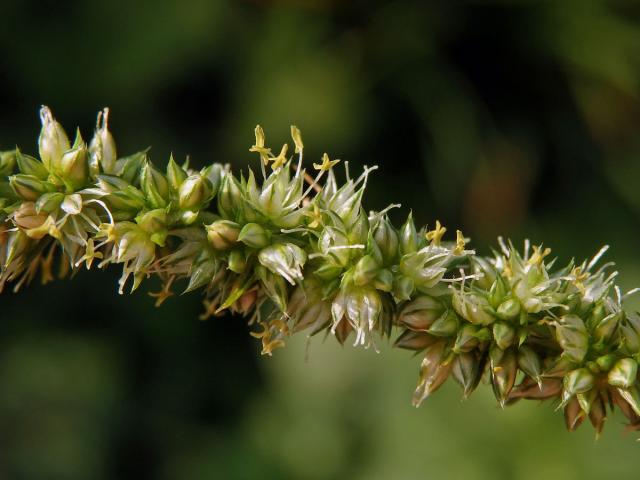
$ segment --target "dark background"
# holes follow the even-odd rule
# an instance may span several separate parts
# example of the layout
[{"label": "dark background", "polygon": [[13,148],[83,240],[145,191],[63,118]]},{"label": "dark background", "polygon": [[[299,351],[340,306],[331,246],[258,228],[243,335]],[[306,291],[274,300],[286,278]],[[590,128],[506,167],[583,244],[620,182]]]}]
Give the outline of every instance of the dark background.
[{"label": "dark background", "polygon": [[[549,1],[208,1],[0,1],[0,147],[37,153],[38,107],[47,103],[70,133],[77,124],[89,138],[98,108],[111,107],[111,127],[122,155],[150,146],[156,163],[164,166],[171,151],[180,159],[189,153],[195,166],[216,160],[240,168],[257,160],[248,152],[256,122],[264,125],[271,146],[286,141],[291,122],[302,128],[309,163],[325,152],[350,162],[353,172],[365,164],[381,166],[370,182],[365,206],[378,209],[395,202],[404,206],[392,215],[399,223],[411,207],[418,222],[432,224],[436,218],[472,237],[474,247],[487,254],[497,235],[546,243],[563,261],[592,255],[603,244],[610,244],[625,289],[640,284],[640,191],[640,1],[575,0]],[[455,387],[450,384],[418,410],[409,406],[419,360],[384,346],[382,355],[314,340],[305,363],[305,338],[294,339],[271,359],[263,357],[240,317],[199,322],[200,300],[197,294],[172,298],[157,311],[144,291],[127,297],[116,295],[117,270],[80,273],[73,279],[0,296],[0,478],[22,479],[387,478],[636,478],[638,447],[632,435],[623,435],[622,419],[613,417],[598,443],[587,425],[575,434],[564,433],[562,413],[530,403],[499,412],[487,387],[463,404]]]}]

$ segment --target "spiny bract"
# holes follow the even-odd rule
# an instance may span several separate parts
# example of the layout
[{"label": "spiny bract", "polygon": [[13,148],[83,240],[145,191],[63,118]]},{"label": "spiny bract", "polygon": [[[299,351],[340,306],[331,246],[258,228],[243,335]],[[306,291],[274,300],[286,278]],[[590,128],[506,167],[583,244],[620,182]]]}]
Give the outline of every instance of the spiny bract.
[{"label": "spiny bract", "polygon": [[121,294],[129,281],[133,291],[149,276],[156,275],[164,287],[153,295],[160,306],[182,280],[186,291],[202,289],[206,308],[203,320],[227,310],[244,315],[255,328],[251,334],[262,341],[262,353],[270,355],[291,334],[305,330],[311,335],[324,331],[343,343],[375,347],[378,340],[400,330],[395,346],[424,353],[413,404],[418,405],[451,376],[469,396],[483,377],[490,383],[501,406],[523,399],[553,399],[564,411],[567,429],[575,430],[587,417],[599,434],[609,411],[618,406],[629,421],[629,429],[640,430],[640,401],[637,378],[640,347],[640,316],[622,310],[623,296],[607,266],[595,268],[606,247],[591,260],[554,269],[555,261],[546,261],[551,250],[526,243],[523,253],[501,240],[492,257],[481,257],[466,248],[466,238],[458,230],[455,241],[443,241],[446,229],[436,221],[433,229],[417,229],[410,214],[400,229],[392,226],[386,211],[366,213],[361,204],[371,167],[358,176],[339,185],[332,168],[339,162],[324,155],[310,175],[303,167],[303,143],[299,129],[291,127],[295,156],[289,157],[286,143],[276,156],[266,145],[263,129],[255,127],[255,143],[249,150],[258,154],[259,170],[234,175],[226,165],[214,164],[197,171],[170,158],[165,172],[152,165],[146,151],[119,158],[108,125],[108,109],[99,113],[94,138],[87,144],[78,131],[73,144],[47,107],[41,108],[40,160],[15,149],[0,154],[0,288],[12,281],[16,290],[39,275],[43,283],[53,280],[53,261],[59,259],[58,277],[83,266],[122,264]]}]

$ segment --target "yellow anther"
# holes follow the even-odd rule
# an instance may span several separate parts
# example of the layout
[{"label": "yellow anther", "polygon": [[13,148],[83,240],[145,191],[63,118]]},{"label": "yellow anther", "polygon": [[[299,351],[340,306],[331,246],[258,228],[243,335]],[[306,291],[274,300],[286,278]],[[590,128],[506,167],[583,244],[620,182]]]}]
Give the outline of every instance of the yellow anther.
[{"label": "yellow anther", "polygon": [[94,243],[93,239],[89,238],[87,242],[85,250],[85,254],[81,258],[75,265],[79,265],[83,262],[86,262],[87,269],[90,269],[92,265],[94,259],[103,259],[103,253],[95,250]]},{"label": "yellow anther", "polygon": [[574,278],[574,283],[577,288],[581,291],[585,291],[584,282],[590,276],[589,272],[583,272],[581,267],[577,266],[572,270],[571,274]]},{"label": "yellow anther", "polygon": [[304,147],[300,131],[296,126],[292,125],[291,128],[291,135],[295,145],[295,153],[300,153],[302,152]]},{"label": "yellow anther", "polygon": [[435,229],[427,232],[426,235],[426,239],[431,242],[433,246],[439,246],[442,238],[448,229],[442,226],[439,220],[436,220],[436,225]]},{"label": "yellow anther", "polygon": [[257,125],[255,129],[255,144],[248,150],[251,152],[255,152],[260,154],[261,160],[265,166],[269,163],[269,157],[271,154],[271,149],[265,147],[265,137],[264,132],[261,126]]},{"label": "yellow anther", "polygon": [[464,253],[464,249],[466,244],[464,237],[461,231],[457,229],[456,234],[456,245],[454,249],[453,248],[453,253],[456,255],[460,255]]},{"label": "yellow anther", "polygon": [[314,203],[312,212],[304,212],[304,215],[312,219],[312,220],[308,225],[308,227],[314,229],[319,227],[323,224],[322,217],[322,213],[320,209],[316,203]]},{"label": "yellow anther", "polygon": [[527,262],[530,265],[534,266],[534,265],[538,266],[543,262],[544,258],[548,256],[551,252],[550,248],[541,249],[541,246],[533,246],[533,253],[531,257]]},{"label": "yellow anther", "polygon": [[324,153],[322,157],[322,163],[320,164],[314,163],[313,166],[315,170],[318,170],[322,172],[325,172],[329,170],[341,161],[338,159],[334,160],[330,160],[330,159],[327,153]]},{"label": "yellow anther", "polygon": [[288,144],[284,144],[279,155],[276,157],[270,157],[269,160],[273,161],[271,167],[274,171],[282,167],[287,161],[286,155],[288,150]]},{"label": "yellow anther", "polygon": [[502,274],[508,279],[511,279],[513,276],[513,272],[510,263],[505,263]]},{"label": "yellow anther", "polygon": [[172,276],[163,286],[163,288],[158,292],[149,292],[149,296],[156,298],[155,307],[161,306],[169,297],[173,296],[173,292],[171,290],[171,286],[176,276]]}]

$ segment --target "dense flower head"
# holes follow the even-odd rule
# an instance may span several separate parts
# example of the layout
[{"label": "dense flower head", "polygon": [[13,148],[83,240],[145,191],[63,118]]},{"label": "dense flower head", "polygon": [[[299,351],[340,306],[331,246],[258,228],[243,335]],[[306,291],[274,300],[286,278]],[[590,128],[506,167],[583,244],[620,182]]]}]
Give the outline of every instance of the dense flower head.
[{"label": "dense flower head", "polygon": [[640,395],[638,389],[638,362],[640,358],[640,316],[623,310],[625,297],[615,284],[611,264],[597,267],[606,247],[591,260],[557,267],[549,248],[525,243],[522,251],[499,238],[498,249],[489,257],[476,255],[459,229],[454,237],[437,221],[429,228],[416,227],[411,212],[400,227],[393,226],[388,214],[395,204],[382,211],[365,211],[362,203],[369,176],[377,167],[365,167],[362,174],[352,179],[345,161],[346,181],[340,182],[334,170],[341,161],[325,155],[307,171],[303,158],[304,146],[299,128],[292,126],[293,155],[287,143],[275,151],[267,146],[264,130],[258,125],[250,152],[257,154],[255,165],[239,173],[220,163],[197,170],[170,157],[165,170],[153,165],[146,150],[119,158],[108,124],[108,108],[99,113],[93,138],[87,144],[78,131],[73,143],[47,107],[42,108],[38,159],[16,149],[0,153],[0,290],[9,282],[16,289],[39,276],[43,284],[78,268],[121,264],[123,271],[118,291],[134,290],[152,274],[161,280],[162,290],[151,294],[159,306],[179,287],[185,292],[200,290],[204,298],[203,320],[228,310],[246,317],[265,355],[284,345],[289,336],[305,330],[310,335],[324,332],[342,342],[377,349],[378,343],[398,332],[394,345],[423,355],[413,402],[418,406],[450,377],[460,384],[465,398],[473,392],[484,377],[491,385],[499,404],[504,407],[521,399],[553,400],[564,412],[567,429],[575,430],[587,417],[600,434],[608,413],[617,406],[628,419],[630,430],[640,430]]}]

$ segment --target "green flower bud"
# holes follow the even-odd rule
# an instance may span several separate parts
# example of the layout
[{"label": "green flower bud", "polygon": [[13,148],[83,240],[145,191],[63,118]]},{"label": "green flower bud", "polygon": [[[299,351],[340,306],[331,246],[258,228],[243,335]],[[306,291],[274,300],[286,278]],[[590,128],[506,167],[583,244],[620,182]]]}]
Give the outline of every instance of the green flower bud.
[{"label": "green flower bud", "polygon": [[39,213],[42,212],[51,213],[57,210],[65,199],[65,194],[58,192],[53,192],[49,193],[46,193],[39,197],[35,204],[36,211]]},{"label": "green flower bud", "polygon": [[240,185],[234,176],[230,172],[223,177],[218,197],[218,209],[221,215],[226,218],[236,218],[238,213],[242,210],[243,202],[242,193]]},{"label": "green flower bud", "polygon": [[397,339],[394,343],[394,347],[417,351],[421,351],[437,342],[439,338],[424,333],[411,330],[405,330]]},{"label": "green flower bud", "polygon": [[414,280],[410,277],[405,275],[398,275],[394,278],[393,287],[393,296],[397,302],[410,299],[415,291],[415,284]]},{"label": "green flower bud", "polygon": [[230,252],[228,259],[228,269],[236,273],[241,274],[245,272],[247,265],[247,259],[245,253],[240,249],[235,249]]},{"label": "green flower bud", "polygon": [[456,353],[468,352],[476,348],[481,341],[486,341],[490,339],[490,334],[488,328],[468,323],[463,323],[463,326],[458,331],[457,337],[452,350]]},{"label": "green flower bud", "polygon": [[617,328],[620,320],[620,315],[614,313],[604,317],[596,323],[593,329],[592,335],[594,339],[597,344],[603,345],[609,342]]},{"label": "green flower bud", "polygon": [[609,384],[615,387],[628,389],[635,384],[637,375],[638,365],[636,361],[630,358],[624,358],[617,361],[611,370],[609,371],[607,379]]},{"label": "green flower bud", "polygon": [[[506,287],[502,278],[498,276],[493,281],[490,286],[488,294],[488,301],[491,306],[496,310],[505,301],[505,297],[507,293]],[[481,272],[486,275],[489,270],[493,274],[490,267],[487,264]],[[507,305],[505,308],[508,310],[504,313],[510,313],[511,309],[513,309],[513,305]],[[511,319],[509,318],[502,318],[505,319]]]},{"label": "green flower bud", "polygon": [[503,322],[497,322],[493,324],[493,334],[494,340],[496,344],[500,349],[505,350],[513,344],[516,336],[516,332],[515,328],[507,323]]},{"label": "green flower bud", "polygon": [[131,184],[137,183],[142,166],[148,162],[147,150],[135,153],[129,156],[117,160],[114,174],[119,175],[122,180]]},{"label": "green flower bud", "polygon": [[632,355],[636,354],[640,352],[640,334],[633,327],[629,325],[623,324],[621,327],[621,335],[624,349],[627,353]]},{"label": "green flower bud", "polygon": [[271,232],[270,232],[260,225],[255,223],[249,223],[243,226],[237,239],[249,247],[258,249],[266,247],[270,242],[271,236]]},{"label": "green flower bud", "polygon": [[24,252],[26,252],[31,242],[29,238],[22,230],[8,232],[6,243],[6,250],[4,267],[7,268],[13,261],[18,259]]},{"label": "green flower bud", "polygon": [[41,180],[47,180],[49,173],[46,167],[41,162],[34,158],[28,155],[22,153],[18,150],[16,150],[16,159],[19,171],[23,174],[28,175],[34,176]]},{"label": "green flower bud", "polygon": [[558,342],[563,350],[563,355],[569,360],[578,364],[582,362],[587,352],[588,348],[589,337],[583,322],[577,315],[566,315],[560,319],[556,326],[556,337]]},{"label": "green flower bud", "polygon": [[188,293],[206,285],[213,279],[217,269],[217,263],[212,257],[208,249],[204,249],[198,257],[191,267],[189,274],[190,277],[188,286],[184,293]]},{"label": "green flower bud", "polygon": [[186,171],[180,166],[175,162],[173,155],[171,155],[167,166],[166,175],[169,184],[174,191],[178,191],[182,183],[187,179],[188,175]]},{"label": "green flower bud", "polygon": [[498,317],[503,320],[510,320],[516,318],[520,313],[520,302],[516,299],[507,299],[499,305],[496,312]]},{"label": "green flower bud", "polygon": [[208,240],[215,250],[226,250],[234,246],[238,240],[240,232],[240,225],[234,222],[227,220],[218,220],[209,225],[206,226]]},{"label": "green flower bud", "polygon": [[393,283],[394,279],[393,274],[389,269],[379,269],[376,276],[373,281],[373,286],[378,290],[386,292],[391,292],[393,287]]},{"label": "green flower bud", "polygon": [[111,174],[115,173],[117,156],[115,142],[111,133],[108,129],[108,123],[109,109],[105,108],[104,110],[98,113],[98,116],[94,136],[89,145],[90,162],[91,170],[94,176],[102,172],[107,174]]},{"label": "green flower bud", "polygon": [[613,354],[606,354],[608,355],[603,355],[597,358],[595,362],[599,370],[604,372],[608,372],[612,368],[616,361],[617,357]]},{"label": "green flower bud", "polygon": [[5,177],[10,175],[13,173],[16,163],[17,150],[12,150],[10,151],[6,151],[0,152],[0,177]]},{"label": "green flower bud", "polygon": [[221,183],[224,170],[222,164],[215,163],[202,170],[201,174],[207,178],[211,184],[211,194],[212,198],[215,197],[219,190]]},{"label": "green flower bud", "polygon": [[50,171],[56,169],[60,162],[64,153],[71,148],[69,140],[62,126],[54,119],[52,114],[48,107],[43,106],[40,112],[42,127],[38,143],[40,157],[46,169]]},{"label": "green flower bud", "polygon": [[400,231],[400,244],[401,254],[406,255],[404,254],[416,252],[418,249],[418,237],[416,229],[415,224],[412,217],[412,212],[410,212],[408,217],[405,223],[402,227]]},{"label": "green flower bud", "polygon": [[74,191],[81,189],[87,184],[88,178],[88,173],[87,152],[86,147],[83,145],[68,151],[63,154],[60,163],[60,174],[63,178],[66,184]]},{"label": "green flower bud", "polygon": [[147,203],[154,208],[162,208],[166,207],[169,201],[169,183],[162,173],[155,168],[150,162],[146,162],[141,169],[140,178],[141,187],[146,196]]},{"label": "green flower bud", "polygon": [[361,286],[368,284],[375,278],[380,267],[376,261],[369,255],[364,255],[358,262],[355,267],[353,279],[356,286]]},{"label": "green flower bud", "polygon": [[189,176],[181,185],[179,189],[179,207],[184,210],[198,210],[207,202],[211,199],[211,184],[208,179],[198,174]]},{"label": "green flower bud", "polygon": [[42,194],[50,192],[55,189],[48,183],[43,181],[32,175],[17,174],[8,178],[11,186],[16,194],[17,195],[25,200],[34,201],[38,199]]},{"label": "green flower bud", "polygon": [[428,330],[429,334],[439,337],[449,337],[456,334],[459,324],[459,320],[456,314],[453,310],[449,309],[434,321]]},{"label": "green flower bud", "polygon": [[350,228],[347,236],[350,244],[367,244],[368,238],[369,238],[370,226],[368,218],[365,212],[361,211]]},{"label": "green flower bud", "polygon": [[386,217],[382,217],[374,228],[373,235],[375,241],[380,250],[382,256],[383,264],[386,265],[393,263],[397,256],[399,243],[398,235],[393,227]]},{"label": "green flower bud", "polygon": [[137,216],[135,220],[142,230],[148,233],[151,241],[157,245],[164,246],[166,238],[168,234],[167,223],[167,212],[163,209],[157,209],[145,212]]}]

